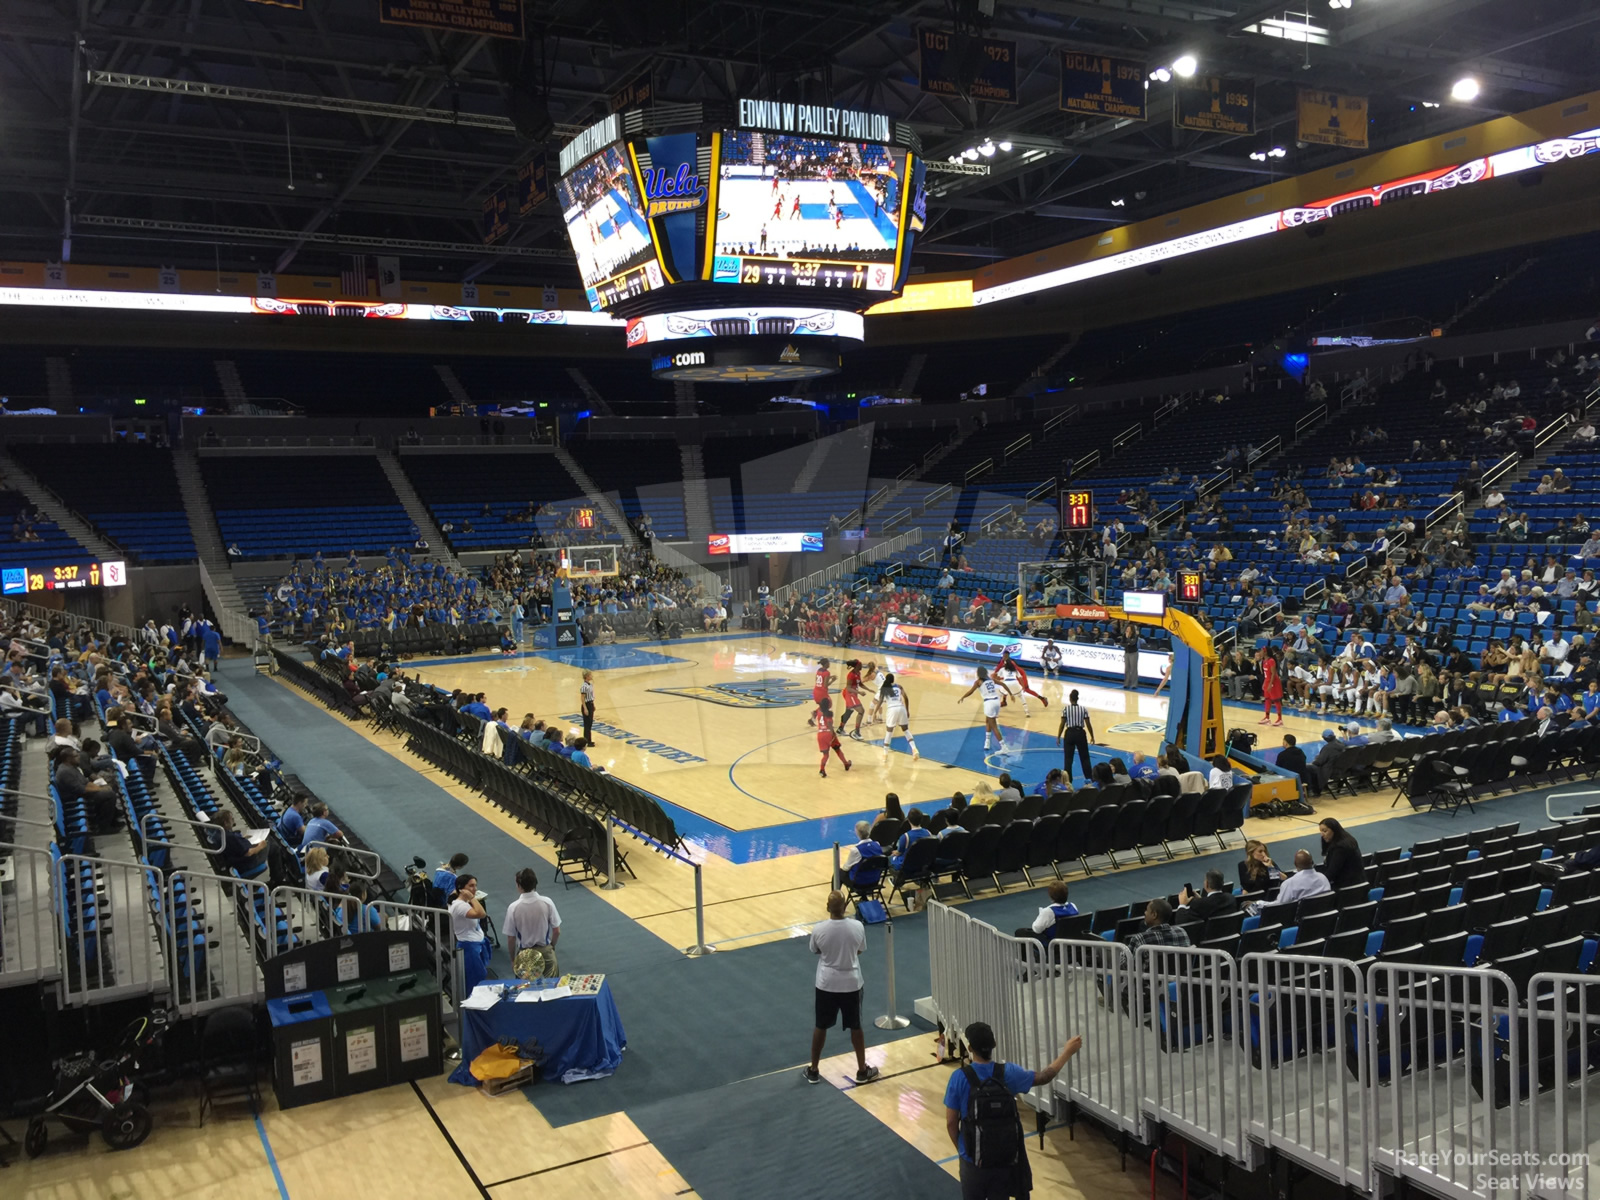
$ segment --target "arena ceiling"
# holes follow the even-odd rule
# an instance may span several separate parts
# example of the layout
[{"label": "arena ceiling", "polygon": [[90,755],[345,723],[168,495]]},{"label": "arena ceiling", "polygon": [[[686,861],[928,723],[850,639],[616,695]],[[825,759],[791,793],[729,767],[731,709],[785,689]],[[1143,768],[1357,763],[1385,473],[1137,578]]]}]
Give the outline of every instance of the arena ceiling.
[{"label": "arena ceiling", "polygon": [[[918,239],[915,270],[959,270],[1247,188],[1264,177],[1302,173],[1356,152],[1295,143],[1296,89],[1309,86],[1368,96],[1374,151],[1600,87],[1600,0],[1350,0],[1263,4],[1255,0],[920,0],[526,0],[524,42],[379,23],[379,0],[305,0],[303,9],[242,0],[7,0],[0,12],[0,257],[268,269],[332,270],[343,253],[393,251],[410,277],[575,285],[577,277],[551,200],[519,222],[496,247],[481,247],[481,204],[533,156],[607,113],[618,91],[647,84],[656,104],[756,96],[878,109],[914,124],[935,164],[987,141],[1012,147],[978,161],[988,175],[931,174],[928,231]],[[1057,61],[1062,49],[1138,58],[1152,69],[1193,54],[1202,73],[1256,82],[1256,133],[1238,137],[1174,129],[1170,85],[1151,83],[1146,122],[1061,112]],[[1000,104],[920,91],[918,29],[959,27],[1016,43],[1017,103]],[[1482,87],[1472,102],[1451,100],[1453,82],[1470,74]]]}]

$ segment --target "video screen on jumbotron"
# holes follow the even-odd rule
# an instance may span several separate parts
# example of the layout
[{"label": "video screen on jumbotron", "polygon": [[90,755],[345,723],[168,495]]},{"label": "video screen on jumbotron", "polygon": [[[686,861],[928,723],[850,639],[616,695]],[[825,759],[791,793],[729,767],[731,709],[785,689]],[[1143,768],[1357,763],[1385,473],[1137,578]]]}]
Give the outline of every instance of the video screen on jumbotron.
[{"label": "video screen on jumbotron", "polygon": [[557,188],[564,220],[591,306],[597,309],[663,285],[663,277],[645,217],[639,190],[624,146],[613,144],[579,165],[558,181]]},{"label": "video screen on jumbotron", "polygon": [[908,152],[874,144],[738,130],[721,134],[720,174],[714,237],[713,282],[810,286],[885,291],[893,290],[901,238]]}]

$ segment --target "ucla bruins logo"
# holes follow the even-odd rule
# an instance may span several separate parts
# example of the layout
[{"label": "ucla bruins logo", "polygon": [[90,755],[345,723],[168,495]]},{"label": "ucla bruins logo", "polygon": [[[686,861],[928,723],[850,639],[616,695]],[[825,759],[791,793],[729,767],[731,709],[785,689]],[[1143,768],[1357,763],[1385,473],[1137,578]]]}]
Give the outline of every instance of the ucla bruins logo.
[{"label": "ucla bruins logo", "polygon": [[1132,733],[1164,733],[1166,729],[1166,722],[1151,720],[1134,720],[1112,726],[1108,732],[1125,734]]},{"label": "ucla bruins logo", "polygon": [[657,693],[690,697],[725,706],[751,709],[797,707],[809,701],[811,696],[810,685],[791,678],[778,677],[700,686],[648,689]]}]

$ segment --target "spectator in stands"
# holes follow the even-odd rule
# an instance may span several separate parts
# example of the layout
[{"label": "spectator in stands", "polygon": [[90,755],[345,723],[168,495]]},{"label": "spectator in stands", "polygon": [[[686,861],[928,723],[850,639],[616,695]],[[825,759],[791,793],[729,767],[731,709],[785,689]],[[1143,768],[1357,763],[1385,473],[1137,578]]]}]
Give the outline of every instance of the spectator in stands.
[{"label": "spectator in stands", "polygon": [[306,853],[304,860],[304,874],[305,886],[309,891],[324,891],[329,873],[329,858],[326,850],[320,847],[316,847]]},{"label": "spectator in stands", "polygon": [[1334,890],[1362,883],[1366,878],[1358,843],[1354,837],[1346,831],[1338,820],[1332,817],[1326,817],[1318,824],[1323,843],[1323,861],[1320,869]]},{"label": "spectator in stands", "polygon": [[1186,930],[1173,924],[1173,908],[1167,900],[1154,897],[1147,905],[1144,912],[1145,930],[1131,936],[1127,943],[1131,951],[1136,951],[1145,944],[1186,947],[1192,944]]},{"label": "spectator in stands", "polygon": [[1295,734],[1285,734],[1275,762],[1276,766],[1283,770],[1299,776],[1310,788],[1313,784],[1313,779],[1310,775],[1304,751],[1299,748]]},{"label": "spectator in stands", "polygon": [[857,891],[866,891],[875,887],[882,873],[882,866],[864,871],[859,869],[863,861],[886,856],[883,847],[871,837],[871,823],[865,820],[856,822],[855,829],[857,843],[846,850],[841,869]]},{"label": "spectator in stands", "polygon": [[1265,843],[1252,839],[1246,843],[1245,858],[1242,864],[1240,882],[1245,891],[1261,891],[1277,885],[1284,879],[1283,873],[1272,860]]},{"label": "spectator in stands", "polygon": [[895,852],[891,857],[891,867],[896,870],[900,868],[911,845],[915,842],[931,835],[926,827],[927,820],[920,809],[914,808],[906,815],[910,827],[901,836],[897,842]]},{"label": "spectator in stands", "polygon": [[433,877],[433,886],[447,898],[457,889],[457,879],[469,862],[469,855],[458,851],[451,856],[447,863],[437,868]]},{"label": "spectator in stands", "polygon": [[589,755],[586,751],[590,743],[581,736],[573,740],[569,757],[574,764],[589,769],[595,769]]},{"label": "spectator in stands", "polygon": [[306,823],[301,844],[302,848],[307,847],[319,842],[340,845],[345,844],[345,838],[342,832],[328,817],[327,805],[320,801],[312,801],[309,806],[310,818]]},{"label": "spectator in stands", "polygon": [[1079,911],[1069,900],[1069,888],[1065,882],[1058,880],[1049,884],[1046,890],[1048,903],[1040,908],[1029,928],[1015,930],[1014,937],[1032,937],[1047,945],[1053,938],[1057,921],[1069,917],[1078,915]]},{"label": "spectator in stands", "polygon": [[271,848],[271,838],[264,837],[254,845],[242,834],[235,829],[235,820],[232,811],[224,809],[215,814],[214,822],[222,836],[220,855],[225,867],[244,879],[252,879],[267,873],[269,868],[268,855]]},{"label": "spectator in stands", "polygon": [[91,832],[97,834],[113,832],[122,825],[122,813],[116,801],[116,794],[111,784],[99,777],[85,775],[80,768],[80,751],[69,746],[62,746],[57,753],[53,783],[64,804],[70,807],[81,801],[85,804]]},{"label": "spectator in stands", "polygon": [[1180,908],[1192,915],[1203,919],[1230,913],[1237,909],[1238,903],[1232,892],[1225,888],[1223,875],[1220,871],[1213,869],[1206,872],[1203,883],[1203,892],[1197,895],[1186,883],[1179,893]]},{"label": "spectator in stands", "polygon": [[[1304,899],[1330,892],[1335,888],[1328,875],[1315,869],[1312,856],[1306,849],[1299,849],[1294,856],[1294,873],[1284,879],[1276,897],[1270,904],[1262,905],[1260,911],[1275,906],[1293,905]],[[1359,853],[1356,860],[1359,866]]]},{"label": "spectator in stands", "polygon": [[46,754],[53,760],[57,757],[61,748],[66,747],[76,750],[82,748],[79,740],[73,733],[73,722],[64,716],[55,722],[54,731]]},{"label": "spectator in stands", "polygon": [[290,847],[298,847],[302,842],[306,823],[305,816],[309,799],[303,792],[293,793],[278,822],[278,831]]},{"label": "spectator in stands", "polygon": [[456,877],[454,893],[450,894],[449,909],[455,941],[463,953],[464,988],[468,995],[486,977],[491,949],[486,939],[482,923],[487,914],[477,898],[477,881],[470,873]]}]

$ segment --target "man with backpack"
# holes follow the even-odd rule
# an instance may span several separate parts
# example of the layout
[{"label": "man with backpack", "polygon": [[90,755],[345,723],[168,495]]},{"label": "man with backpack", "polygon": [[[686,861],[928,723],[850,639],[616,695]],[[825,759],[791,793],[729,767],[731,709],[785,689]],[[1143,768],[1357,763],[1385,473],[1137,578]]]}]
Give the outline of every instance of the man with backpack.
[{"label": "man with backpack", "polygon": [[1051,1063],[1038,1072],[991,1060],[995,1045],[995,1036],[988,1023],[976,1022],[966,1027],[964,1037],[973,1061],[954,1071],[945,1093],[947,1131],[960,1156],[960,1177],[963,1200],[1026,1200],[1033,1188],[1023,1128],[1015,1097],[1054,1080],[1068,1062],[1081,1048],[1083,1038],[1074,1035]]}]

